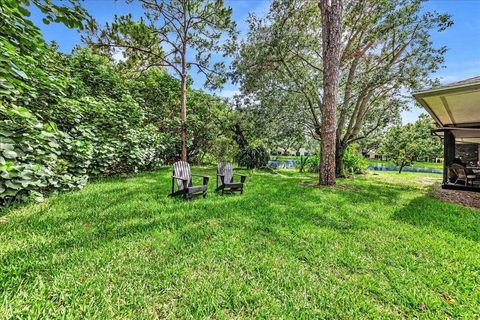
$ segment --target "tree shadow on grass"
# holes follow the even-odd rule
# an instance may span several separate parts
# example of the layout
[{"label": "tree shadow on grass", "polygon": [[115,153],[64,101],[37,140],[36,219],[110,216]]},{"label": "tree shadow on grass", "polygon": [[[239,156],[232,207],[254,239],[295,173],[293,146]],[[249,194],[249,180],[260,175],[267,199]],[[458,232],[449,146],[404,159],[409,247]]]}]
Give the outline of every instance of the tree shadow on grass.
[{"label": "tree shadow on grass", "polygon": [[[0,257],[0,265],[4,266],[0,280],[23,279],[17,282],[10,282],[9,289],[34,280],[31,275],[45,271],[45,263],[55,256],[69,251],[80,252],[84,249],[93,250],[107,250],[112,242],[125,240],[130,242],[142,239],[154,232],[166,232],[172,235],[172,239],[165,239],[167,249],[185,255],[195,248],[199,250],[219,232],[239,232],[243,241],[264,243],[283,243],[293,254],[303,246],[296,237],[286,237],[280,230],[287,229],[294,233],[303,226],[326,229],[341,233],[355,232],[367,226],[367,217],[362,217],[358,211],[346,210],[354,204],[375,202],[386,205],[398,200],[402,193],[412,188],[382,182],[366,185],[352,183],[352,187],[344,189],[322,189],[301,187],[294,179],[279,179],[272,176],[257,176],[249,180],[244,195],[226,196],[214,195],[212,185],[207,199],[185,201],[168,198],[170,181],[166,172],[150,175],[107,181],[81,191],[60,195],[58,199],[52,199],[51,206],[56,206],[55,210],[40,207],[34,214],[18,217],[13,221],[16,233],[14,237],[41,235],[48,239],[48,243],[34,242],[27,247],[10,250]],[[69,266],[81,263],[68,255],[47,266],[53,270],[68,270]],[[214,227],[209,223],[215,221]]]},{"label": "tree shadow on grass", "polygon": [[452,233],[456,235],[476,242],[480,241],[480,211],[441,201],[433,198],[428,195],[424,195],[413,199],[405,206],[393,214],[392,218],[399,221],[418,227],[435,229]]}]

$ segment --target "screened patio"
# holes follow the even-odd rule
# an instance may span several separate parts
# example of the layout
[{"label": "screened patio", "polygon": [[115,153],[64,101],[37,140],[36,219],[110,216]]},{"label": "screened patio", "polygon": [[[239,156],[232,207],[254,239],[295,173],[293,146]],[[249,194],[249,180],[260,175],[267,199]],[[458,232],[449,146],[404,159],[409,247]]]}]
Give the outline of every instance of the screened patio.
[{"label": "screened patio", "polygon": [[414,97],[435,120],[437,127],[432,133],[442,138],[444,143],[444,153],[443,188],[480,191],[480,92],[480,77],[476,77],[427,90],[414,93]]}]

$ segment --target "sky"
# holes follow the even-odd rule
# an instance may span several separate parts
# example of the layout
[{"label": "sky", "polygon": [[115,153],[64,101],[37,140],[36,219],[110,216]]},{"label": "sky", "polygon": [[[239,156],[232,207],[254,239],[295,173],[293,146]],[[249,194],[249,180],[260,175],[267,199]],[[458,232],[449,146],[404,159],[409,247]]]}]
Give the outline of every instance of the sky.
[{"label": "sky", "polygon": [[[430,0],[424,4],[424,10],[433,10],[443,13],[450,13],[454,22],[452,27],[441,33],[433,32],[431,38],[435,47],[447,46],[448,50],[445,56],[444,66],[438,72],[431,76],[440,78],[441,83],[448,83],[480,75],[480,0]],[[120,1],[108,0],[85,0],[82,4],[95,19],[101,24],[112,20],[114,16],[130,13],[135,17],[140,17],[142,12],[138,3],[126,4]],[[69,53],[75,45],[81,44],[79,33],[60,24],[54,24],[46,25],[41,22],[42,14],[37,10],[32,10],[32,20],[41,30],[46,41],[57,41],[62,52]],[[267,13],[270,2],[266,0],[226,0],[226,5],[232,7],[233,13],[233,18],[236,22],[240,37],[248,32],[248,27],[245,21],[250,13],[261,15]],[[412,103],[409,111],[405,111],[402,115],[402,121],[406,123],[415,121],[424,110]],[[216,92],[219,96],[230,97],[238,92],[238,87],[228,82],[222,90]],[[204,82],[203,76],[193,73],[194,86],[200,88]]]}]

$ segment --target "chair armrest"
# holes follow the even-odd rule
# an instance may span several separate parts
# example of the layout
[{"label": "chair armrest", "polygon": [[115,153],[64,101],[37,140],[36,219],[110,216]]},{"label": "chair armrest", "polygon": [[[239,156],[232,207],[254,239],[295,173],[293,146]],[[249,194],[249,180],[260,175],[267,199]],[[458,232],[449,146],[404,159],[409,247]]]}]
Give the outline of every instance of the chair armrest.
[{"label": "chair armrest", "polygon": [[173,175],[172,176],[172,194],[174,190],[174,180],[177,179],[182,181],[183,187],[185,190],[188,186],[188,179],[186,178]]},{"label": "chair armrest", "polygon": [[177,179],[184,181],[188,181],[188,179],[183,177],[176,176],[172,176],[172,178]]}]

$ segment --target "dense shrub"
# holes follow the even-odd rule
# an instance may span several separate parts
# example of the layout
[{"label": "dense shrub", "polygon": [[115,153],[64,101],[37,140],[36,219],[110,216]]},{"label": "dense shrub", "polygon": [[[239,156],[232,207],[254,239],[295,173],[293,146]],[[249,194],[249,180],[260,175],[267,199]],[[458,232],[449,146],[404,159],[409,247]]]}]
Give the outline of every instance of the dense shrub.
[{"label": "dense shrub", "polygon": [[12,200],[33,197],[38,201],[43,199],[43,192],[55,190],[66,190],[83,186],[88,177],[80,172],[72,173],[70,169],[73,165],[63,157],[62,146],[69,145],[69,152],[76,153],[77,142],[58,130],[54,123],[43,123],[27,109],[13,105],[0,105],[0,177],[0,204],[4,204]]},{"label": "dense shrub", "polygon": [[359,147],[357,144],[353,144],[348,146],[344,153],[343,158],[344,173],[347,175],[360,174],[364,174],[367,170],[368,164],[364,157],[359,153]]},{"label": "dense shrub", "polygon": [[[358,153],[358,145],[350,145],[346,150],[343,156],[343,170],[346,175],[353,174],[361,174],[366,172],[368,164],[362,155]],[[320,159],[318,155],[313,155],[306,160],[305,166],[308,172],[315,173],[319,173],[320,167]]]},{"label": "dense shrub", "polygon": [[314,173],[318,173],[319,171],[319,164],[320,160],[318,155],[314,155],[310,157],[309,157],[306,164],[306,169],[307,167],[308,172]]},{"label": "dense shrub", "polygon": [[259,168],[263,168],[267,166],[269,159],[269,153],[265,147],[261,146],[247,146],[239,151],[236,157],[236,160],[239,166],[248,168],[249,169]]}]

